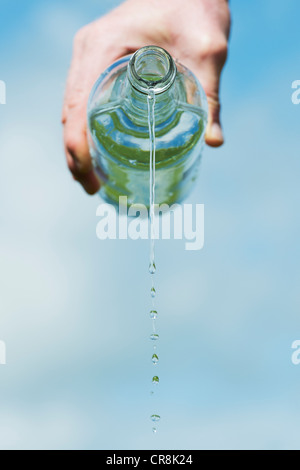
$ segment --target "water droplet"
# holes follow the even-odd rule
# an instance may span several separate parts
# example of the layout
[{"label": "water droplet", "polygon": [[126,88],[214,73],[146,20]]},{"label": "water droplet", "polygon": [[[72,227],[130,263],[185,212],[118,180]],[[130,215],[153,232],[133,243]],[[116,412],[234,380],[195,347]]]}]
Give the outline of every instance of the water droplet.
[{"label": "water droplet", "polygon": [[150,338],[152,341],[157,341],[159,339],[159,335],[157,334],[152,334],[151,333]]},{"label": "water droplet", "polygon": [[152,320],[156,320],[158,315],[158,312],[155,310],[151,310],[150,313],[150,317]]},{"label": "water droplet", "polygon": [[155,274],[156,270],[156,266],[154,262],[151,262],[149,266],[149,270],[150,274]]},{"label": "water droplet", "polygon": [[159,360],[158,356],[155,354],[153,354],[152,359],[152,361],[154,365],[158,364]]},{"label": "water droplet", "polygon": [[156,297],[156,291],[155,287],[152,287],[151,290],[151,297],[154,298]]},{"label": "water droplet", "polygon": [[151,420],[156,423],[160,421],[161,417],[158,415],[154,414],[151,416]]},{"label": "water droplet", "polygon": [[158,376],[154,376],[152,380],[152,384],[156,384],[155,385],[159,384],[159,377]]}]

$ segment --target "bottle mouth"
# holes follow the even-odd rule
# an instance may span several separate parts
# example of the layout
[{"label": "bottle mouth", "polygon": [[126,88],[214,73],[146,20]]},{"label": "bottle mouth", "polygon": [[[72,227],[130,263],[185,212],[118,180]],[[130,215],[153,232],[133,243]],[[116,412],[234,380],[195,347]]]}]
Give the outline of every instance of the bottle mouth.
[{"label": "bottle mouth", "polygon": [[163,93],[165,91],[173,84],[176,77],[177,71],[175,63],[173,59],[167,51],[157,46],[145,46],[134,53],[130,60],[128,68],[128,77],[132,86],[142,93],[147,94],[151,91],[157,94]]}]

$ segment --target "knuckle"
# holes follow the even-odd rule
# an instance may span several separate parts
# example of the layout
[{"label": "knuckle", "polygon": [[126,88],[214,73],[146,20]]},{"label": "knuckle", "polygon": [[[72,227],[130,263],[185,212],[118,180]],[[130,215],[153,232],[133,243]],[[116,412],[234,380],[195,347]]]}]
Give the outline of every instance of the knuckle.
[{"label": "knuckle", "polygon": [[70,154],[73,159],[77,157],[79,146],[77,140],[72,137],[67,135],[65,138],[65,144],[67,152]]},{"label": "knuckle", "polygon": [[76,137],[67,135],[65,138],[65,145],[66,153],[68,156],[67,160],[69,169],[77,176],[80,175],[85,174],[90,171],[92,165],[91,158],[89,154],[85,148],[85,142]]},{"label": "knuckle", "polygon": [[74,38],[73,42],[74,48],[80,47],[85,40],[87,36],[88,32],[88,26],[84,26],[78,30],[75,35]]},{"label": "knuckle", "polygon": [[74,160],[71,156],[67,151],[67,148],[66,151],[66,160],[68,168],[74,177],[75,177],[76,171],[76,165]]},{"label": "knuckle", "polygon": [[62,125],[65,125],[67,121],[68,109],[68,105],[67,107],[66,101],[64,101],[61,113],[61,121]]},{"label": "knuckle", "polygon": [[208,36],[203,36],[201,41],[199,45],[199,54],[202,59],[207,59],[212,57],[216,59],[225,60],[227,56],[228,50],[228,44],[227,40],[225,36],[210,36],[206,35]]},{"label": "knuckle", "polygon": [[207,99],[210,110],[214,110],[215,112],[219,112],[221,108],[221,106],[217,92],[207,92]]},{"label": "knuckle", "polygon": [[208,103],[210,120],[214,121],[215,122],[219,122],[220,120],[221,105],[217,94],[211,93],[213,94],[207,94],[207,99]]},{"label": "knuckle", "polygon": [[73,159],[69,158],[67,158],[67,165],[69,170],[72,174],[75,180],[75,174],[73,173],[76,173],[76,169],[75,168]]},{"label": "knuckle", "polygon": [[72,158],[76,160],[79,159],[80,154],[82,145],[79,139],[74,136],[67,133],[65,137],[65,143],[66,151],[70,154]]},{"label": "knuckle", "polygon": [[61,124],[64,125],[65,125],[67,120],[67,116],[65,110],[63,110],[61,116]]},{"label": "knuckle", "polygon": [[74,86],[70,91],[66,105],[67,107],[68,112],[69,111],[75,108],[80,109],[83,105],[83,101],[85,93],[81,86]]},{"label": "knuckle", "polygon": [[215,55],[219,57],[220,59],[224,59],[224,61],[227,57],[228,51],[228,44],[226,39],[225,38],[220,40],[219,41],[216,45],[215,52],[214,50]]}]

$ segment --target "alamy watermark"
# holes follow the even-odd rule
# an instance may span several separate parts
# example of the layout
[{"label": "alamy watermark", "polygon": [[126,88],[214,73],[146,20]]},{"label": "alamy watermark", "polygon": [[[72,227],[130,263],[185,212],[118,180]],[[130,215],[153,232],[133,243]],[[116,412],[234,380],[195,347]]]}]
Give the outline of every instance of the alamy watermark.
[{"label": "alamy watermark", "polygon": [[292,355],[291,359],[293,364],[296,365],[300,365],[300,340],[295,340],[292,344],[291,348],[294,350],[295,350]]},{"label": "alamy watermark", "polygon": [[0,340],[0,366],[2,365],[6,365],[6,346],[5,342]]},{"label": "alamy watermark", "polygon": [[292,82],[292,89],[295,90],[292,94],[291,99],[293,104],[298,105],[300,104],[300,80],[296,80]]},{"label": "alamy watermark", "polygon": [[0,80],[0,105],[5,105],[6,103],[6,83],[2,80]]},{"label": "alamy watermark", "polygon": [[148,208],[142,204],[134,204],[128,207],[126,195],[119,198],[119,211],[112,204],[99,204],[96,215],[101,218],[97,225],[96,231],[97,237],[101,240],[114,240],[118,239],[125,240],[129,239],[134,240],[162,239],[165,240],[185,240],[185,250],[190,251],[202,250],[204,243],[204,204],[174,204],[170,207],[168,204],[154,205],[154,223],[150,234],[150,228]]}]

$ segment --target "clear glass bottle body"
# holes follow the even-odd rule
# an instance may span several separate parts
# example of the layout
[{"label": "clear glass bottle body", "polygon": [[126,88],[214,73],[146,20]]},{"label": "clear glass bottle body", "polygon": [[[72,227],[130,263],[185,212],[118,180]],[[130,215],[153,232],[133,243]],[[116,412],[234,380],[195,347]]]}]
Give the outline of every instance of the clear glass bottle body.
[{"label": "clear glass bottle body", "polygon": [[182,201],[189,193],[193,187],[197,177],[202,152],[207,121],[207,103],[204,91],[194,75],[182,65],[172,59],[166,51],[153,45],[141,49],[133,56],[127,56],[114,63],[100,76],[91,93],[88,105],[88,135],[90,151],[94,163],[101,169],[101,185],[100,196],[107,202],[118,205],[120,196],[127,196],[128,205],[135,204],[143,204],[149,207],[149,157],[148,92],[151,88],[155,94],[155,139],[156,145],[155,162],[155,202],[170,204]]}]

